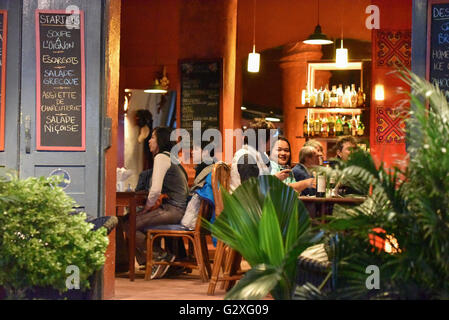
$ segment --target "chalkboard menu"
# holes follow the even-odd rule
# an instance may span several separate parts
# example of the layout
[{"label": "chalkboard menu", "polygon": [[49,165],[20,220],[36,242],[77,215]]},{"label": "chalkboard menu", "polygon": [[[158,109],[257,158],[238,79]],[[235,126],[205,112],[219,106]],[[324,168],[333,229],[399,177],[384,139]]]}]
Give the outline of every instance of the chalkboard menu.
[{"label": "chalkboard menu", "polygon": [[440,89],[445,91],[449,90],[449,1],[433,0],[428,0],[428,7],[427,32],[427,79],[432,83],[439,86]]},{"label": "chalkboard menu", "polygon": [[219,129],[219,115],[221,96],[221,81],[222,69],[221,60],[200,60],[198,61],[184,61],[180,63],[181,79],[181,128],[186,129],[189,133],[192,140],[193,136],[192,133],[193,125],[193,121],[201,121],[201,131],[212,128]]},{"label": "chalkboard menu", "polygon": [[37,99],[36,122],[37,150],[52,150],[85,151],[85,72],[84,49],[84,16],[82,11],[75,13],[66,13],[66,11],[46,10],[36,10],[36,67]]},{"label": "chalkboard menu", "polygon": [[6,54],[7,32],[7,10],[0,10],[0,76],[0,110],[0,151],[4,151],[4,144],[5,122],[5,89],[6,81],[5,83],[6,77]]}]

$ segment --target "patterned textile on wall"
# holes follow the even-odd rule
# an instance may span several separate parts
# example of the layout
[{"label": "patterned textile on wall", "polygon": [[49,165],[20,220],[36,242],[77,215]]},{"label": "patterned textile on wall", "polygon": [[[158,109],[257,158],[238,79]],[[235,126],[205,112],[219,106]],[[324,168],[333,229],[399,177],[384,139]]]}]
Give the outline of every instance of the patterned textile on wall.
[{"label": "patterned textile on wall", "polygon": [[376,127],[375,131],[376,137],[376,143],[381,144],[394,144],[405,143],[406,132],[405,131],[406,127],[405,120],[407,116],[408,111],[402,108],[384,107],[376,107]]},{"label": "patterned textile on wall", "polygon": [[381,67],[392,68],[395,66],[399,66],[403,65],[406,67],[410,68],[411,64],[411,30],[376,30],[375,50],[375,54],[374,56],[376,60],[375,67]]}]

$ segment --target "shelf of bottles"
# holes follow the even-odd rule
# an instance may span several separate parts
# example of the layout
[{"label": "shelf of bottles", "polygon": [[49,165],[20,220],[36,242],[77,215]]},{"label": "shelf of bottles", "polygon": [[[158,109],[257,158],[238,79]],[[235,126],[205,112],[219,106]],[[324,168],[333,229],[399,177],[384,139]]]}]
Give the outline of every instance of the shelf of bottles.
[{"label": "shelf of bottles", "polygon": [[330,91],[327,84],[324,89],[315,89],[310,92],[303,90],[302,95],[302,107],[297,107],[297,109],[307,109],[307,114],[303,122],[303,136],[297,138],[317,138],[330,140],[339,138],[339,136],[350,135],[361,138],[366,138],[365,124],[363,122],[363,111],[370,109],[366,102],[366,96],[360,88],[356,92],[354,84],[346,86],[343,91],[343,85],[339,84],[338,88],[335,84]]}]

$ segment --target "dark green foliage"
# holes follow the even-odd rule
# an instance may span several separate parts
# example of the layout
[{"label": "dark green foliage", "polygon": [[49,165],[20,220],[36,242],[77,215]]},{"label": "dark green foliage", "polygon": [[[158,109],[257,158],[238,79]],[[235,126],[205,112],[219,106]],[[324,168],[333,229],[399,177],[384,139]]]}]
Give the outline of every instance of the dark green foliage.
[{"label": "dark green foliage", "polygon": [[[449,299],[449,128],[449,110],[447,100],[440,90],[429,83],[406,70],[398,71],[400,77],[412,88],[410,97],[415,105],[415,109],[408,120],[408,129],[413,128],[414,132],[409,131],[410,157],[406,172],[401,172],[397,167],[387,171],[383,165],[376,169],[370,155],[361,151],[353,154],[349,162],[333,172],[340,180],[344,180],[359,191],[367,194],[372,184],[372,193],[362,205],[349,209],[336,206],[334,216],[326,227],[327,232],[332,236],[339,235],[339,245],[330,248],[330,255],[337,263],[333,276],[337,279],[335,291],[325,296],[318,293],[316,288],[310,286],[302,288],[299,292],[301,298],[319,299]],[[374,248],[371,240],[375,235],[385,239],[387,234],[397,239],[398,247],[392,249],[397,253],[389,253]],[[365,272],[368,265],[377,265],[380,270],[380,288],[368,290],[365,283],[369,274]],[[376,233],[373,228],[383,228],[387,233]],[[429,103],[430,108],[426,109],[426,99]]]},{"label": "dark green foliage", "polygon": [[14,175],[8,180],[4,179],[0,180],[0,285],[6,288],[9,298],[22,298],[26,290],[35,286],[44,287],[51,287],[66,292],[67,266],[76,265],[80,271],[80,288],[89,288],[88,278],[93,272],[100,269],[105,261],[105,253],[108,243],[105,227],[91,232],[93,225],[85,221],[85,213],[71,215],[75,202],[57,185],[62,181],[61,177],[19,179]]}]

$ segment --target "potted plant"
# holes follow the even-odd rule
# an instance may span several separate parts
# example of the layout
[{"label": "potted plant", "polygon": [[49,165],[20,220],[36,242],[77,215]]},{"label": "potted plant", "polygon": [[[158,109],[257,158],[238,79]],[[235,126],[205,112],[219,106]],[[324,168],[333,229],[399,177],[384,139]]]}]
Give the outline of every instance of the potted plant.
[{"label": "potted plant", "polygon": [[105,227],[92,232],[93,225],[85,221],[86,213],[72,214],[75,202],[57,185],[62,181],[62,177],[32,177],[25,179],[20,179],[15,175],[9,175],[10,179],[0,178],[0,285],[4,288],[8,299],[17,299],[29,297],[38,297],[43,288],[50,288],[62,293],[68,291],[67,278],[78,269],[80,290],[89,288],[89,277],[103,266],[105,259],[105,253],[108,243]]},{"label": "potted plant", "polygon": [[257,179],[253,178],[246,181],[231,194],[222,189],[224,210],[212,225],[205,220],[206,227],[210,229],[213,236],[224,242],[237,251],[248,261],[252,268],[244,276],[226,295],[225,299],[262,299],[269,293],[276,299],[292,299],[296,281],[297,258],[302,252],[320,239],[321,234],[312,232],[309,216],[302,202],[298,200],[296,192],[274,176],[262,176]]},{"label": "potted plant", "polygon": [[350,209],[336,207],[330,223],[324,226],[329,236],[335,240],[329,251],[330,258],[333,262],[333,272],[334,290],[326,295],[310,285],[298,289],[297,298],[308,299],[449,299],[449,117],[449,107],[445,94],[425,80],[406,70],[400,70],[399,75],[411,88],[410,98],[415,107],[408,121],[409,154],[408,165],[404,171],[396,167],[389,170],[382,165],[376,167],[370,154],[361,151],[354,153],[349,162],[333,172],[360,191],[368,195],[368,199],[361,205]]}]

